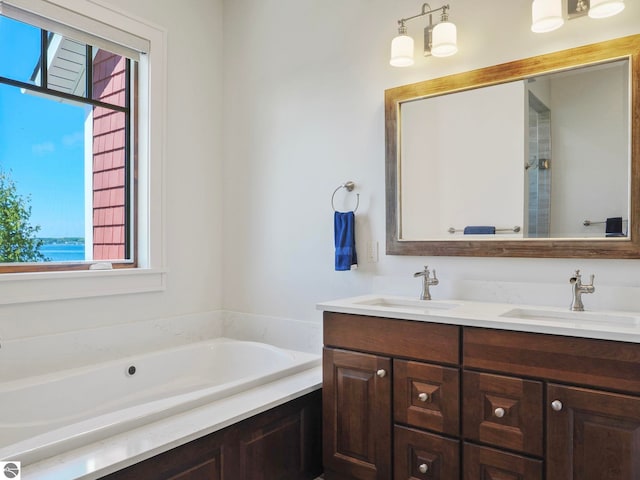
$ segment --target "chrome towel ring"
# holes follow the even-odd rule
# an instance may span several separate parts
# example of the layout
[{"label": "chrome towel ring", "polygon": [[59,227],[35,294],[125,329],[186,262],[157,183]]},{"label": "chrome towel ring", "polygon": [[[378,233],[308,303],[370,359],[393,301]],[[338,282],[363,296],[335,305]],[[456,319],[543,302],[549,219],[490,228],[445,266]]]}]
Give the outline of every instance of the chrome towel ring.
[{"label": "chrome towel ring", "polygon": [[[334,191],[331,198],[331,204],[334,211],[338,211],[335,207],[334,202],[334,198],[336,193],[342,188],[344,188],[349,192],[353,191],[353,190],[355,186],[354,182],[350,181],[347,181],[347,182],[343,184],[338,186]],[[359,193],[356,193],[356,205],[354,209],[353,210],[354,214],[357,210],[359,205]]]}]

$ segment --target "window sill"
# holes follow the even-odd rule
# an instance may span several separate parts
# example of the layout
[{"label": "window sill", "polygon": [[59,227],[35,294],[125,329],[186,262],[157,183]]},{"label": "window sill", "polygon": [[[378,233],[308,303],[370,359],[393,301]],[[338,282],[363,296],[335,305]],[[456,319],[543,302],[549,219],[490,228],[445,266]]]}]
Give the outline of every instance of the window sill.
[{"label": "window sill", "polygon": [[137,269],[94,270],[59,272],[14,273],[0,274],[0,305],[82,298],[161,291],[165,290],[166,271],[158,269]]}]

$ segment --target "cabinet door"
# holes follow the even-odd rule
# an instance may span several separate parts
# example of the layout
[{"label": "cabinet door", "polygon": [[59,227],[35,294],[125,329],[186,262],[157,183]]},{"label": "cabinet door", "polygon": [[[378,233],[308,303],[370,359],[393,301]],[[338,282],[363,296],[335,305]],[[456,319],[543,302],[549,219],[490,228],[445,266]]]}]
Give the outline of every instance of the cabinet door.
[{"label": "cabinet door", "polygon": [[394,480],[458,480],[460,476],[459,456],[460,452],[458,441],[414,429],[396,426],[394,430]]},{"label": "cabinet door", "polygon": [[543,476],[543,472],[542,461],[528,458],[506,452],[484,447],[468,444],[464,444],[464,480],[542,480]]},{"label": "cabinet door", "polygon": [[542,398],[543,388],[541,382],[490,374],[465,371],[463,383],[463,432],[464,438],[539,456],[543,455],[543,409]]},{"label": "cabinet door", "polygon": [[362,480],[390,480],[391,473],[391,359],[383,357],[341,350],[325,348],[323,354],[323,440],[324,446],[323,455],[326,478],[350,478]]},{"label": "cabinet door", "polygon": [[554,385],[549,385],[547,393],[547,478],[555,480],[640,480],[640,397],[629,396],[600,391]]},{"label": "cabinet door", "polygon": [[226,445],[227,439],[224,432],[218,432],[163,453],[102,478],[102,480],[130,480],[153,479],[180,480],[230,480],[238,478],[237,473],[234,468],[234,458],[233,449]]},{"label": "cabinet door", "polygon": [[459,369],[450,368],[418,362],[399,360],[394,360],[394,414],[395,422],[444,433],[455,436],[459,436]]},{"label": "cabinet door", "polygon": [[310,397],[318,402],[301,403],[304,399],[294,401],[270,412],[261,415],[237,430],[238,440],[238,465],[239,473],[236,478],[246,480],[298,480],[315,478],[322,470],[320,459],[321,402],[319,396]]}]

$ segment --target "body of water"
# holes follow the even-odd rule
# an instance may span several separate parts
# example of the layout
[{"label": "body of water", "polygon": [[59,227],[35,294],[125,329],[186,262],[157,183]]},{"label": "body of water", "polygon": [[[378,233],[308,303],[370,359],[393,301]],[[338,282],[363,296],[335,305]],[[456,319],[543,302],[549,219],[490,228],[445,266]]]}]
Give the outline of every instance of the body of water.
[{"label": "body of water", "polygon": [[47,244],[40,247],[40,252],[44,255],[51,261],[62,261],[85,260],[85,246],[81,244]]}]

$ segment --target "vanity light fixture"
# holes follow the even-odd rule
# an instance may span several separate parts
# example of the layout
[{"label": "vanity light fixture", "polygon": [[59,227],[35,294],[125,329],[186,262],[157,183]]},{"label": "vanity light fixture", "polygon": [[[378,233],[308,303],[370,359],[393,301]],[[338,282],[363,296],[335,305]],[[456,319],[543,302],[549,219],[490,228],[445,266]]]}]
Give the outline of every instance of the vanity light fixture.
[{"label": "vanity light fixture", "polygon": [[[444,57],[452,55],[457,52],[457,29],[455,25],[448,20],[448,15],[449,5],[444,5],[433,10],[428,3],[423,3],[421,13],[410,17],[404,18],[398,20],[398,29],[399,35],[392,40],[390,65],[398,67],[403,67],[413,65],[414,41],[412,37],[407,34],[407,29],[405,23],[410,20],[424,16],[429,14],[429,23],[424,30],[424,56],[432,55],[436,57]],[[434,25],[432,17],[432,14],[441,10],[441,21]]]},{"label": "vanity light fixture", "polygon": [[562,15],[562,0],[533,0],[532,7],[532,22],[531,29],[533,32],[540,33],[549,32],[561,27],[564,23],[564,19]]},{"label": "vanity light fixture", "polygon": [[604,18],[609,17],[621,12],[625,7],[624,0],[590,0],[590,7],[588,13],[589,17],[594,18]]},{"label": "vanity light fixture", "polygon": [[[563,7],[563,0],[533,0],[532,5],[532,18],[531,31],[538,33],[550,32],[560,27],[564,24]],[[609,17],[621,12],[625,7],[624,0],[567,0],[567,18],[572,19],[587,15],[591,18],[596,18],[596,19]]]}]

